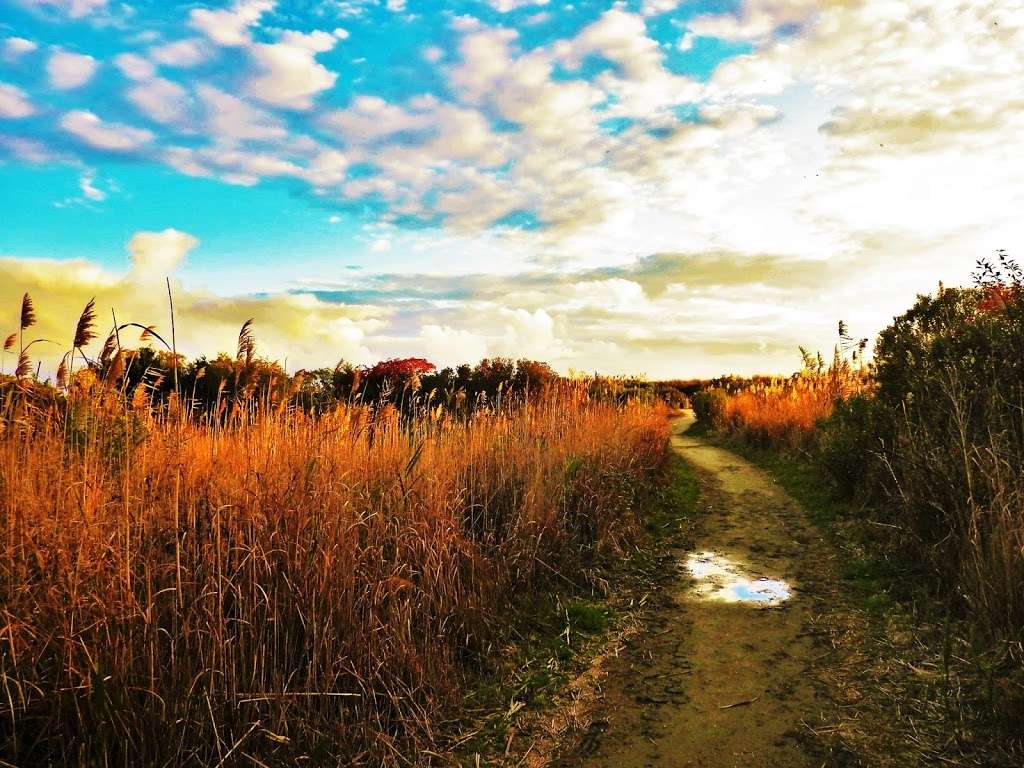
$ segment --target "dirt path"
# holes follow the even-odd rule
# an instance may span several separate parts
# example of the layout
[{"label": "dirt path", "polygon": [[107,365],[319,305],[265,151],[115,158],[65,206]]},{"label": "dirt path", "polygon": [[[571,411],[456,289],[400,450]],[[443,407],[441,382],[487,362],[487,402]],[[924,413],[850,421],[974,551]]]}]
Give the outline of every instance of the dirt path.
[{"label": "dirt path", "polygon": [[[617,768],[638,766],[724,768],[821,766],[823,758],[809,754],[803,724],[817,722],[828,701],[820,695],[811,665],[825,653],[815,640],[814,615],[834,586],[835,554],[805,519],[797,504],[760,470],[731,453],[684,434],[693,418],[677,421],[671,445],[699,471],[706,514],[697,532],[694,551],[677,551],[680,573],[653,618],[651,628],[618,658],[604,684],[604,717],[562,765]],[[779,585],[759,578],[784,581]]]}]

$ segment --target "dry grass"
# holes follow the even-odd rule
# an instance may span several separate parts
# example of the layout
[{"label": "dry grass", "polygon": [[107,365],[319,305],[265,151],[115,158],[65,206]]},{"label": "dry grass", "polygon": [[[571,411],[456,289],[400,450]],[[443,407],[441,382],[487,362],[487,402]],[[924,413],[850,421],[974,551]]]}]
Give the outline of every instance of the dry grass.
[{"label": "dry grass", "polygon": [[636,494],[663,460],[668,426],[660,407],[593,401],[582,386],[566,387],[513,410],[455,421],[434,410],[409,421],[392,409],[343,406],[319,419],[285,409],[251,413],[231,425],[198,423],[175,404],[155,412],[141,396],[128,405],[102,384],[80,379],[64,406],[39,406],[15,393],[26,384],[8,381],[0,442],[0,756],[15,764],[162,765],[423,764],[439,723],[467,679],[486,666],[490,645],[507,627],[510,604],[547,584],[580,579],[597,560],[627,544],[637,531]]},{"label": "dry grass", "polygon": [[854,394],[868,389],[870,385],[865,370],[852,365],[837,354],[830,366],[810,365],[794,376],[776,378],[729,390],[717,390],[716,401],[709,416],[716,428],[755,446],[802,450],[814,444],[817,424],[832,414],[836,404]]}]

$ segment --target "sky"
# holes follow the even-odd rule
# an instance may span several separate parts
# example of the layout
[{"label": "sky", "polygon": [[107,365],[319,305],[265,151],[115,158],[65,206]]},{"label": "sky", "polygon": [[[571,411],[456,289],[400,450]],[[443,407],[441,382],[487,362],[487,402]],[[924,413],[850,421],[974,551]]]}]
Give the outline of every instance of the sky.
[{"label": "sky", "polygon": [[298,368],[419,355],[443,366],[497,355],[548,360],[558,369],[667,377],[790,371],[799,366],[798,345],[829,352],[841,318],[856,336],[872,337],[923,292],[968,281],[976,260],[1019,248],[1024,226],[1024,0],[541,0],[243,0],[223,4],[125,0],[0,0],[0,332],[14,331],[23,291],[36,302],[44,365],[67,349],[80,308],[95,296],[100,317],[170,328],[166,279],[173,290],[178,348],[190,356],[234,350],[240,325],[251,316],[260,353]]}]

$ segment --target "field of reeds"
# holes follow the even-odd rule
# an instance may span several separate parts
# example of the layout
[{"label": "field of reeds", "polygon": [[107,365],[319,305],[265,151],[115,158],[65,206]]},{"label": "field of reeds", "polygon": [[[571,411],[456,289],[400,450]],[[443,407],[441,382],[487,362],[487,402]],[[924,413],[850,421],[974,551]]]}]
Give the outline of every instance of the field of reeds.
[{"label": "field of reeds", "polygon": [[[868,391],[871,385],[867,370],[859,360],[862,349],[854,349],[852,359],[847,359],[837,346],[834,357],[827,366],[819,354],[816,358],[803,350],[804,366],[798,373],[787,377],[760,377],[756,380],[727,379],[696,394],[692,399],[698,417],[714,424],[716,428],[753,445],[764,447],[777,447],[789,450],[806,450],[814,444],[817,425],[829,417],[837,404],[856,394]],[[845,336],[845,328],[841,323],[839,332]]]},{"label": "field of reeds", "polygon": [[85,312],[55,387],[33,380],[23,338],[35,310],[27,298],[29,315],[7,347],[19,349],[20,369],[0,386],[0,765],[401,765],[429,763],[444,723],[457,715],[460,692],[488,670],[516,611],[533,596],[600,578],[602,565],[635,540],[641,527],[640,499],[663,463],[668,429],[663,406],[594,394],[593,381],[550,381],[527,397],[487,402],[467,412],[457,391],[424,397],[419,380],[380,381],[376,400],[353,396],[308,408],[301,380],[283,393],[256,376],[250,329],[244,325],[233,372],[217,381],[208,401],[194,396],[207,377],[177,357],[139,372],[138,359],[160,360],[121,348],[126,327],[94,359],[85,356],[94,320]]}]

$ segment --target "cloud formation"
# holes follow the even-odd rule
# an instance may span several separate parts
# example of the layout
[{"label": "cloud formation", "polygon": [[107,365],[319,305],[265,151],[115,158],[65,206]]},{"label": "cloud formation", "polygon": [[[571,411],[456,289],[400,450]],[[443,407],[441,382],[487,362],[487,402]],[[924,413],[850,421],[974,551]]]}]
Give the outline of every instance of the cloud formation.
[{"label": "cloud formation", "polygon": [[125,152],[135,150],[152,140],[154,136],[150,131],[123,124],[106,122],[93,113],[85,110],[75,110],[64,114],[60,121],[60,125],[65,131],[91,147],[116,152]]},{"label": "cloud formation", "polygon": [[52,88],[64,90],[77,88],[86,84],[92,79],[97,67],[96,61],[92,56],[63,51],[57,51],[50,56],[47,65],[47,70]]},{"label": "cloud formation", "polygon": [[0,83],[0,117],[11,119],[23,118],[34,114],[35,108],[25,93],[18,87],[11,85]]},{"label": "cloud formation", "polygon": [[[533,350],[567,367],[611,365],[665,372],[673,365],[756,368],[782,367],[796,343],[827,346],[839,313],[868,335],[939,278],[961,279],[975,258],[1020,242],[1024,140],[1024,9],[1019,2],[936,0],[745,0],[732,4],[652,0],[559,6],[552,3],[501,0],[439,8],[422,0],[385,5],[355,0],[309,9],[287,0],[240,0],[227,7],[174,8],[148,26],[108,30],[117,47],[90,49],[85,37],[63,38],[59,32],[114,11],[96,0],[25,3],[58,23],[42,49],[25,33],[4,40],[5,75],[0,90],[0,153],[26,164],[65,164],[89,204],[112,206],[114,178],[103,165],[131,160],[134,167],[246,187],[267,185],[337,233],[327,244],[300,226],[283,247],[338,255],[306,282],[301,264],[281,304],[374,312],[374,326],[362,326],[359,347],[367,355],[462,348],[474,355]],[[272,222],[246,220],[244,210],[237,218],[260,232]],[[363,268],[354,277],[343,270],[354,260]],[[104,280],[128,279],[100,269]]]},{"label": "cloud formation", "polygon": [[[198,246],[198,240],[185,232],[138,232],[129,240],[130,269],[124,273],[111,272],[87,260],[16,259],[0,256],[0,323],[14,329],[22,293],[27,291],[34,297],[39,322],[32,332],[57,343],[34,348],[44,372],[52,374],[61,355],[70,344],[77,318],[88,300],[96,298],[97,317],[109,319],[114,309],[119,323],[135,322],[169,329],[169,311],[166,304],[165,276],[171,276],[175,310],[175,324],[179,350],[191,356],[234,350],[240,325],[252,316],[260,353],[283,362],[287,358],[290,371],[302,366],[329,365],[340,358],[368,361],[370,356],[364,345],[367,336],[381,327],[387,312],[365,307],[349,307],[322,301],[310,295],[277,294],[229,298],[185,287],[174,275],[187,253]],[[135,338],[122,338],[125,346],[136,346]],[[101,345],[105,331],[92,346]]]}]

